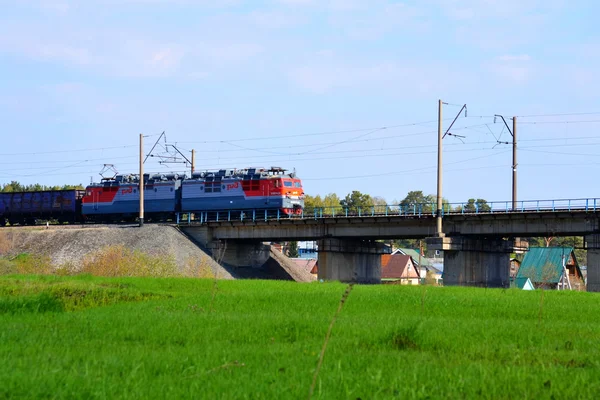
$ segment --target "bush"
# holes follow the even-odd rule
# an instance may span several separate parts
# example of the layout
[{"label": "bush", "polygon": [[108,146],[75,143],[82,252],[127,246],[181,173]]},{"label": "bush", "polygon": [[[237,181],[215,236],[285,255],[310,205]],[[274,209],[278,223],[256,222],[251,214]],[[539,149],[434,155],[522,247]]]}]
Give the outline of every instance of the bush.
[{"label": "bush", "polygon": [[16,273],[21,274],[51,274],[53,270],[50,257],[45,255],[37,255],[26,253],[20,254],[12,260],[16,267]]},{"label": "bush", "polygon": [[12,262],[6,259],[4,259],[0,258],[0,275],[5,275],[18,273],[17,272],[15,263]]},{"label": "bush", "polygon": [[138,250],[129,249],[121,245],[116,246],[107,246],[100,250],[85,257],[83,262],[82,273],[87,273],[98,276],[117,277],[141,277],[145,276],[158,277],[165,277],[176,276],[177,267],[174,258],[163,254],[152,255],[146,254]]},{"label": "bush", "polygon": [[206,258],[202,258],[190,257],[186,259],[184,267],[183,274],[185,277],[202,278],[216,278],[216,274],[211,267],[211,261]]},{"label": "bush", "polygon": [[0,256],[6,255],[11,250],[13,246],[13,242],[12,237],[9,236],[6,232],[2,231],[0,231]]}]

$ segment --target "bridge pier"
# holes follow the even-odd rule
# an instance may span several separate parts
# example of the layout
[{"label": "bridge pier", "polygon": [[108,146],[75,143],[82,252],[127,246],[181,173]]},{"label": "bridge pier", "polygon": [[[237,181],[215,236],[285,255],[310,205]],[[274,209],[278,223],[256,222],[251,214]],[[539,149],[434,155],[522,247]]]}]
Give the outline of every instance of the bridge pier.
[{"label": "bridge pier", "polygon": [[445,286],[474,286],[478,287],[507,288],[510,284],[509,270],[511,253],[522,252],[526,249],[526,245],[518,240],[508,240],[495,238],[491,239],[478,239],[460,236],[456,237],[427,238],[428,250],[444,250],[444,264],[443,281]]},{"label": "bridge pier", "polygon": [[381,283],[381,255],[390,253],[391,249],[382,243],[374,241],[341,239],[323,239],[318,242],[318,279],[360,283]]},{"label": "bridge pier", "polygon": [[267,261],[270,257],[270,246],[266,245],[262,242],[258,241],[218,241],[216,240],[208,244],[208,248],[215,260],[221,264],[231,265],[237,268],[261,268]]},{"label": "bridge pier", "polygon": [[584,236],[585,243],[587,250],[587,292],[600,292],[600,234],[593,234]]}]

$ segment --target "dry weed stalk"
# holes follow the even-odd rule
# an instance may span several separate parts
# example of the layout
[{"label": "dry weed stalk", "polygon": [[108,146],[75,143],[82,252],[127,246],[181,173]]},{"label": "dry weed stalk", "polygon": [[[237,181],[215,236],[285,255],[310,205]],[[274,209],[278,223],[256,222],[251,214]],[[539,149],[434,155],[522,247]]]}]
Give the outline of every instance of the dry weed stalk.
[{"label": "dry weed stalk", "polygon": [[353,288],[354,284],[350,283],[343,294],[337,309],[330,323],[320,354],[318,362],[313,378],[308,397],[308,400],[312,398],[316,384],[319,372],[321,368],[324,359],[325,351],[326,351],[333,327],[349,295]]},{"label": "dry weed stalk", "polygon": [[[227,247],[227,241],[220,241],[217,250],[212,252],[213,258],[220,266],[225,254]],[[218,290],[218,277],[216,271],[213,271],[214,274],[213,283],[211,294],[211,299],[209,308],[209,312],[212,313],[214,309],[214,304],[215,300]]]},{"label": "dry weed stalk", "polygon": [[3,256],[7,254],[12,250],[14,242],[14,238],[10,235],[3,231],[0,231],[0,256]]}]

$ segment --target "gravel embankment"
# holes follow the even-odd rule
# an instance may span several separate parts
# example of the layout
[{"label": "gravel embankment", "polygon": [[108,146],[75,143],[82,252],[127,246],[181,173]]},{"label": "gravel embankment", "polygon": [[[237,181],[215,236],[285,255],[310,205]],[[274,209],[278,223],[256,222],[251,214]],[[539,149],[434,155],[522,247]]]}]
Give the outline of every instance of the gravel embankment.
[{"label": "gravel embankment", "polygon": [[9,244],[11,254],[16,254],[24,252],[46,255],[50,257],[54,265],[58,266],[66,264],[70,264],[77,268],[81,266],[85,256],[108,246],[120,245],[150,254],[162,254],[173,257],[178,267],[183,270],[186,264],[192,260],[210,266],[214,274],[223,279],[233,279],[232,273],[217,263],[208,255],[193,243],[174,226],[149,224],[143,227],[118,225],[112,226],[108,225],[60,226],[21,228],[2,228],[3,241]]},{"label": "gravel embankment", "polygon": [[165,224],[148,224],[141,228],[136,225],[58,225],[27,227],[5,227],[0,229],[0,254],[15,255],[26,252],[32,254],[48,256],[55,267],[70,265],[76,270],[82,266],[85,257],[106,247],[120,245],[152,255],[159,255],[172,258],[182,273],[191,265],[198,265],[210,268],[210,275],[223,279],[247,278],[256,279],[273,279],[294,280],[298,282],[310,282],[316,280],[311,274],[298,266],[282,253],[271,248],[269,259],[262,268],[236,268],[232,266],[220,265],[185,235],[174,226]]}]

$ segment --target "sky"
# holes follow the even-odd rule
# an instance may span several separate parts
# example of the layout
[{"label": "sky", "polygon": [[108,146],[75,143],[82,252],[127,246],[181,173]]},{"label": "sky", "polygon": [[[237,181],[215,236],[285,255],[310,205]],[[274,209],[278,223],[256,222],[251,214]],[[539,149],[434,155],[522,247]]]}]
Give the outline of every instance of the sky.
[{"label": "sky", "polygon": [[196,149],[196,170],[277,166],[296,171],[309,195],[336,193],[341,197],[355,190],[384,198],[390,204],[413,190],[436,194],[438,99],[443,100],[443,131],[447,130],[464,103],[466,107],[443,140],[443,196],[454,204],[475,197],[499,202],[512,199],[512,147],[512,137],[497,114],[503,116],[512,130],[512,116],[517,116],[518,200],[600,197],[596,181],[600,171],[600,79],[597,72],[600,61],[600,29],[597,22],[600,6],[597,1],[529,0],[418,0],[410,1],[362,0],[44,0],[0,0],[0,121],[0,183],[83,184],[99,180],[104,164],[113,164],[119,173],[137,173],[139,134],[145,134],[144,154],[148,154],[162,131],[166,133],[145,164],[146,172],[186,171],[183,163],[158,163],[173,154],[172,144],[188,157]]}]

